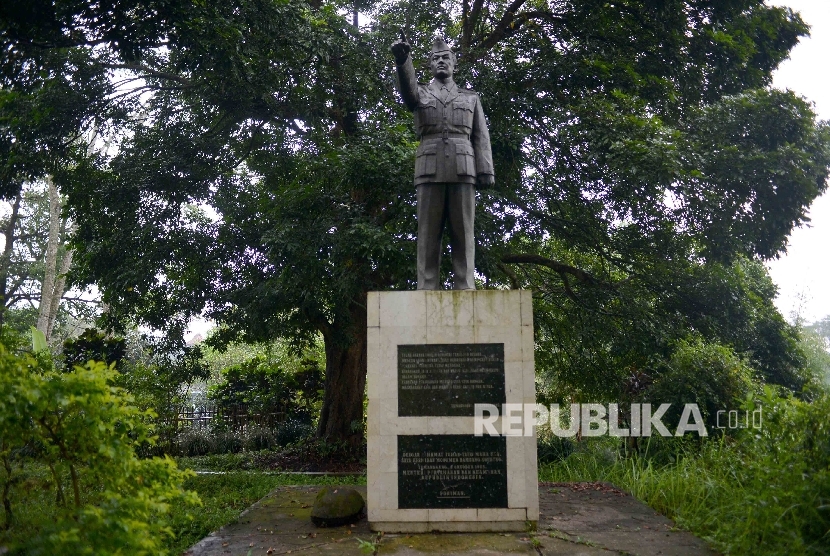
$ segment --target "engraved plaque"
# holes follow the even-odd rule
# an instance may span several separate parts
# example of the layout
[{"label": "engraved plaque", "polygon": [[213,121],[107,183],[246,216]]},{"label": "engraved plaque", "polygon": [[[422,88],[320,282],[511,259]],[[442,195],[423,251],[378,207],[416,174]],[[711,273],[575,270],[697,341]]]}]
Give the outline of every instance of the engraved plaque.
[{"label": "engraved plaque", "polygon": [[506,402],[505,391],[504,344],[450,344],[398,345],[398,416],[474,416],[474,404],[487,403],[500,406]]},{"label": "engraved plaque", "polygon": [[397,439],[398,445],[398,509],[429,508],[507,508],[507,488],[506,438],[500,436],[447,435],[398,435]]}]

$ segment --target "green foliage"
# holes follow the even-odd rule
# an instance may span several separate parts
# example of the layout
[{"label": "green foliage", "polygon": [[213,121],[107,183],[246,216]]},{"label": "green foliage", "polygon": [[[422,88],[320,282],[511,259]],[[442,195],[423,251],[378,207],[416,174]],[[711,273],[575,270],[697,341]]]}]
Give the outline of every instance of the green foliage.
[{"label": "green foliage", "polygon": [[35,353],[47,350],[48,346],[44,333],[34,327],[31,327],[32,345],[32,351]]},{"label": "green foliage", "polygon": [[708,430],[715,430],[717,411],[724,410],[737,409],[753,388],[753,371],[729,348],[721,345],[705,343],[699,339],[678,341],[670,358],[656,373],[657,378],[644,394],[645,400],[653,404],[672,403],[665,416],[665,422],[678,423],[685,403],[697,403]]},{"label": "green foliage", "polygon": [[637,456],[626,459],[608,457],[608,439],[584,446],[564,461],[540,468],[540,480],[559,481],[597,480],[610,482],[625,489],[697,535],[711,540],[719,551],[728,554],[825,554],[830,531],[830,430],[825,417],[830,409],[830,397],[824,396],[812,403],[803,402],[791,396],[780,398],[772,388],[766,387],[762,395],[743,409],[764,408],[762,429],[745,428],[735,437],[726,436],[704,442],[699,451],[678,451],[673,464],[660,464],[648,457]]},{"label": "green foliage", "polygon": [[196,347],[183,346],[166,338],[150,338],[133,331],[126,339],[126,356],[115,380],[117,385],[125,389],[133,397],[135,405],[143,411],[152,413],[152,417],[147,419],[153,426],[157,442],[153,445],[145,444],[141,447],[141,454],[174,453],[179,409],[185,398],[187,387],[195,381],[207,378],[207,368],[201,359],[201,351]]},{"label": "green foliage", "polygon": [[246,451],[253,451],[268,450],[277,446],[277,441],[273,432],[267,428],[255,425],[246,427],[244,438],[244,447]]},{"label": "green foliage", "polygon": [[288,419],[278,426],[275,436],[275,440],[278,446],[287,446],[298,443],[309,438],[314,432],[314,427],[307,423],[297,419]]},{"label": "green foliage", "polygon": [[[170,459],[138,459],[134,451],[138,444],[152,440],[141,411],[130,404],[131,400],[122,390],[111,385],[117,373],[98,361],[60,373],[32,358],[12,356],[0,347],[0,422],[2,426],[0,448],[3,470],[1,475],[6,526],[13,550],[31,554],[70,553],[74,554],[159,553],[164,537],[171,534],[166,516],[171,505],[191,506],[199,501],[195,495],[182,489],[185,476]],[[46,489],[54,494],[54,503],[34,522],[18,523],[12,501],[25,505],[26,495],[21,498],[14,496],[26,468],[34,465],[48,468],[51,480],[45,483]]]},{"label": "green foliage", "polygon": [[805,358],[804,372],[806,384],[801,394],[808,401],[823,394],[830,392],[830,353],[828,353],[828,336],[821,323],[800,329],[799,346]]},{"label": "green foliage", "polygon": [[225,369],[221,373],[221,381],[211,386],[208,397],[217,402],[217,408],[229,413],[234,410],[241,410],[251,415],[256,414],[265,415],[284,411],[290,415],[302,415],[310,419],[310,410],[319,400],[322,387],[322,372],[314,360],[308,359],[303,360],[301,371],[292,374],[268,361],[264,356],[257,356],[245,362]]},{"label": "green foliage", "polygon": [[152,425],[156,440],[153,444],[145,443],[140,446],[141,455],[160,452],[167,453],[172,451],[176,430],[179,404],[184,400],[181,394],[182,385],[177,377],[156,365],[139,361],[130,361],[125,365],[122,373],[115,376],[114,383],[129,393],[135,406],[141,410],[145,416],[145,422]]},{"label": "green foliage", "polygon": [[[535,323],[537,327],[537,369],[544,380],[541,394],[547,403],[578,401],[615,401],[639,398],[647,386],[667,370],[676,345],[690,337],[697,337],[707,344],[728,346],[753,370],[754,378],[799,391],[808,379],[804,374],[804,354],[799,346],[799,331],[784,320],[774,305],[776,289],[762,263],[739,257],[731,263],[688,261],[681,257],[655,264],[607,286],[590,287],[573,285],[572,295],[555,288],[548,275],[529,275],[527,285],[539,285],[543,288],[536,300]],[[603,262],[592,257],[576,257],[565,248],[552,242],[545,256],[602,275]]]},{"label": "green foliage", "polygon": [[[830,131],[802,98],[769,88],[772,72],[808,29],[797,13],[756,0],[736,2],[666,1],[490,2],[487,9],[462,13],[446,1],[361,3],[372,23],[355,29],[336,2],[230,0],[217,3],[63,5],[53,13],[20,8],[0,10],[2,45],[0,116],[0,195],[15,192],[21,177],[52,172],[68,197],[68,211],[79,225],[75,241],[79,281],[99,285],[115,328],[132,319],[180,336],[188,317],[202,312],[227,326],[227,335],[253,342],[289,336],[299,345],[325,338],[327,391],[321,412],[321,435],[337,439],[355,437],[352,423],[360,420],[365,354],[365,292],[414,288],[415,198],[410,175],[415,141],[408,114],[395,99],[390,44],[404,26],[420,61],[436,28],[446,31],[462,53],[457,82],[479,92],[490,122],[497,182],[477,206],[477,271],[487,287],[525,287],[538,292],[540,359],[555,398],[567,390],[596,399],[619,395],[655,354],[667,361],[672,343],[699,329],[705,341],[731,346],[768,380],[799,391],[803,385],[795,337],[751,273],[740,278],[740,263],[776,256],[792,228],[805,221],[807,206],[825,189],[830,161]],[[110,151],[92,157],[74,137],[96,120],[120,132]],[[106,77],[113,67],[126,73],[122,92]],[[689,285],[702,282],[718,295],[692,295]],[[217,219],[194,207],[209,204]]]},{"label": "green foliage", "polygon": [[100,361],[108,365],[114,365],[114,369],[121,370],[123,361],[126,355],[126,343],[124,338],[114,337],[94,328],[87,328],[79,337],[66,339],[63,343],[63,356],[66,370],[70,370],[79,365],[83,365],[88,361]]}]

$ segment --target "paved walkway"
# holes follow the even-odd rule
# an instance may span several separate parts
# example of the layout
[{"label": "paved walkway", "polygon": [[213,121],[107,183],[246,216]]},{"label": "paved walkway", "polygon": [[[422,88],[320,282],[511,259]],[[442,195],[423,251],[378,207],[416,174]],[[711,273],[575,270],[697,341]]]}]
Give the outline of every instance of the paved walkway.
[{"label": "paved walkway", "polygon": [[[708,556],[717,554],[689,532],[677,530],[671,521],[630,496],[610,486],[596,483],[577,483],[559,484],[541,483],[539,491],[541,513],[538,530],[534,533],[502,534],[454,533],[378,536],[370,531],[366,519],[351,526],[326,529],[316,528],[310,522],[311,506],[320,487],[307,486],[279,488],[246,510],[236,523],[228,525],[207,537],[186,552],[187,556],[249,556],[295,554],[303,556],[331,555],[386,555],[411,556],[428,554],[489,556],[515,554],[551,556],[566,555]],[[365,496],[366,487],[355,487]]]}]

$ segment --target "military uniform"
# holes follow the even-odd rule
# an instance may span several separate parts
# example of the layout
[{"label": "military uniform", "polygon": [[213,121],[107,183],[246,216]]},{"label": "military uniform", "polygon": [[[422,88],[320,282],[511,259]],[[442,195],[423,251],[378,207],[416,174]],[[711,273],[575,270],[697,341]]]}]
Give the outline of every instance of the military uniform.
[{"label": "military uniform", "polygon": [[[414,181],[417,188],[418,214],[418,289],[440,289],[440,263],[442,234],[445,224],[449,224],[450,240],[453,264],[453,289],[475,289],[474,274],[474,238],[475,186],[477,176],[494,175],[489,135],[479,97],[475,92],[460,88],[449,78],[445,83],[434,78],[428,85],[417,82],[411,58],[407,57],[406,61],[398,66],[398,81],[400,93],[407,107],[414,112],[416,133],[421,141],[416,153],[415,176]],[[433,53],[438,48],[447,47],[442,41],[437,41]]]}]

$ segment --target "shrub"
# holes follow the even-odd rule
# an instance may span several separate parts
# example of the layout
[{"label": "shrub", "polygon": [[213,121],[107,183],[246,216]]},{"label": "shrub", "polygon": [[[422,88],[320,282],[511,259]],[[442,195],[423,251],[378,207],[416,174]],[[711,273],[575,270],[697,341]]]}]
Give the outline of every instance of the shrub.
[{"label": "shrub", "polygon": [[262,415],[268,420],[269,416],[284,412],[290,417],[300,419],[304,418],[308,419],[317,412],[323,387],[322,369],[314,359],[303,359],[300,364],[300,370],[293,373],[285,370],[282,366],[269,360],[264,356],[258,355],[243,363],[225,368],[221,374],[221,381],[210,388],[208,398],[216,402],[218,411],[227,415]]},{"label": "shrub", "polygon": [[249,451],[256,451],[272,449],[276,446],[276,441],[275,436],[271,430],[257,425],[253,425],[248,427],[245,432],[245,449]]},{"label": "shrub", "polygon": [[663,420],[667,423],[678,423],[685,403],[697,403],[707,427],[711,430],[716,424],[716,415],[719,410],[737,409],[742,401],[753,388],[752,375],[753,371],[728,347],[712,343],[707,343],[699,339],[678,341],[669,361],[661,366],[654,383],[646,392],[647,400],[653,404],[672,403]]},{"label": "shrub", "polygon": [[286,446],[290,444],[294,444],[313,435],[315,431],[313,426],[300,420],[294,419],[288,419],[279,426],[276,433],[276,443],[280,446]]},{"label": "shrub", "polygon": [[203,456],[212,453],[216,450],[213,436],[207,430],[187,427],[180,430],[176,438],[176,452],[183,456],[190,457]]},{"label": "shrub", "polygon": [[[0,346],[0,460],[0,481],[7,528],[11,528],[11,551],[29,554],[137,554],[160,553],[164,536],[171,535],[166,516],[171,504],[185,506],[199,503],[195,494],[183,490],[182,483],[188,474],[178,470],[173,460],[157,458],[142,460],[136,457],[135,448],[141,442],[153,442],[143,413],[131,404],[131,398],[111,384],[118,373],[101,363],[91,362],[67,372],[57,372],[50,366],[33,358],[12,356]],[[17,539],[13,536],[16,523],[12,496],[25,465],[48,469],[55,496],[48,523],[24,524],[36,533]]]},{"label": "shrub", "polygon": [[574,450],[574,443],[571,439],[557,436],[551,433],[548,429],[546,434],[540,434],[537,443],[537,458],[540,463],[551,463],[563,460],[569,456]]},{"label": "shrub", "polygon": [[243,434],[239,431],[226,430],[222,431],[217,431],[214,435],[214,449],[215,453],[224,454],[235,454],[241,452],[244,447],[244,443]]},{"label": "shrub", "polygon": [[625,489],[683,527],[710,541],[724,554],[826,554],[830,532],[830,425],[827,420],[830,409],[830,395],[825,394],[808,404],[790,394],[782,398],[768,385],[759,399],[746,402],[741,409],[753,411],[760,405],[764,414],[761,429],[746,428],[731,436],[704,439],[699,450],[679,451],[671,464],[660,464],[654,457],[635,457],[613,460],[606,459],[607,438],[582,440],[586,448],[577,451],[564,460],[540,468],[540,479],[550,481],[607,481]]}]

